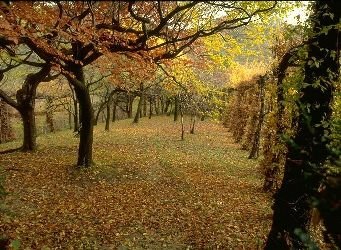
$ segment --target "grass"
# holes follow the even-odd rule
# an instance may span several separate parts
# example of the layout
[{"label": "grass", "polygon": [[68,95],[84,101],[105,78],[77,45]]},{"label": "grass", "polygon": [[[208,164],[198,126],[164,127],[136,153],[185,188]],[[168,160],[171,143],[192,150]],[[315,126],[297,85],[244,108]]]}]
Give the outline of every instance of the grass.
[{"label": "grass", "polygon": [[[9,193],[5,200],[5,206],[12,212],[1,217],[0,233],[12,239],[19,239],[23,247],[38,249],[136,249],[254,249],[261,248],[271,224],[271,214],[270,203],[267,195],[261,192],[262,178],[257,169],[257,161],[247,159],[247,153],[239,149],[238,145],[232,143],[231,137],[221,125],[207,121],[198,123],[196,135],[186,134],[184,142],[180,140],[180,124],[172,121],[170,117],[154,117],[150,119],[142,118],[139,124],[132,124],[130,120],[123,120],[113,123],[110,132],[104,131],[104,125],[100,124],[95,128],[94,139],[94,158],[96,165],[89,169],[75,169],[78,140],[71,131],[64,131],[38,136],[39,150],[34,153],[15,153],[1,156],[0,162],[6,176],[5,188]],[[14,142],[0,145],[0,150],[6,149],[21,142]]]}]

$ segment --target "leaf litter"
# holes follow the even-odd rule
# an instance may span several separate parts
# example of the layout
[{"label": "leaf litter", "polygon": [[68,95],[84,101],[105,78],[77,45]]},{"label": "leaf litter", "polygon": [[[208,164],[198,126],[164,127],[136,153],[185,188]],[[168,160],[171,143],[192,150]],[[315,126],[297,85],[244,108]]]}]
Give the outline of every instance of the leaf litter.
[{"label": "leaf litter", "polygon": [[34,153],[17,153],[2,155],[0,164],[4,169],[6,177],[5,187],[8,193],[4,203],[11,212],[2,215],[0,219],[0,235],[4,235],[13,240],[19,240],[22,247],[30,249],[261,249],[271,225],[271,203],[268,195],[261,192],[262,177],[257,168],[257,161],[247,159],[247,154],[236,145],[225,128],[218,124],[207,121],[198,123],[195,135],[186,134],[184,142],[180,140],[180,124],[175,123],[166,117],[156,117],[152,119],[142,119],[138,125],[132,125],[126,119],[113,124],[110,132],[104,131],[102,123],[96,127],[94,137],[94,158],[96,165],[89,169],[77,169],[73,165],[76,160],[78,138],[72,137],[71,131],[61,131],[51,135],[38,137],[39,150]]}]

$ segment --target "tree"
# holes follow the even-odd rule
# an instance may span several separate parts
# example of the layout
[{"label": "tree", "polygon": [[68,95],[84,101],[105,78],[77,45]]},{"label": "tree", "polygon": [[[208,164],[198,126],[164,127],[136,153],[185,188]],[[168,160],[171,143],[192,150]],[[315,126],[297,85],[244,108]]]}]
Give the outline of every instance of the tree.
[{"label": "tree", "polygon": [[55,132],[58,128],[58,126],[55,126],[54,112],[67,111],[69,116],[69,128],[72,129],[72,118],[71,120],[72,112],[71,108],[72,106],[72,97],[70,94],[70,89],[68,85],[63,79],[61,76],[59,79],[57,74],[56,78],[48,82],[41,83],[37,89],[37,93],[36,98],[45,102],[45,110],[44,110],[46,121],[46,132]]},{"label": "tree", "polygon": [[145,97],[144,96],[144,87],[143,83],[140,84],[140,88],[139,92],[140,92],[138,105],[136,113],[133,121],[134,123],[138,123],[139,122],[140,114],[141,114],[143,101]]},{"label": "tree", "polygon": [[11,123],[11,115],[10,110],[8,105],[0,99],[0,143],[3,143],[12,140],[14,136],[13,133]]},{"label": "tree", "polygon": [[303,47],[308,41],[307,31],[309,26],[307,22],[300,24],[293,26],[284,24],[279,29],[275,30],[273,42],[271,48],[274,60],[273,70],[269,74],[270,78],[267,84],[266,91],[267,95],[266,99],[268,103],[268,112],[264,134],[263,152],[264,156],[260,164],[264,174],[264,179],[263,190],[266,192],[275,192],[279,185],[284,166],[284,160],[287,149],[284,138],[290,136],[295,130],[295,122],[297,115],[297,109],[295,103],[298,99],[299,83],[302,81],[303,67],[304,62],[307,56]]},{"label": "tree", "polygon": [[[77,166],[90,166],[92,162],[93,118],[93,110],[89,93],[85,85],[83,67],[92,63],[104,54],[125,52],[140,53],[154,60],[170,59],[180,55],[185,50],[189,50],[198,38],[210,36],[224,29],[233,29],[246,25],[255,17],[274,9],[277,3],[267,2],[254,3],[238,2],[200,2],[196,1],[184,2],[127,2],[13,2],[1,5],[0,25],[0,47],[9,50],[18,43],[24,43],[44,60],[49,60],[60,68],[63,74],[74,88],[80,108],[81,127]],[[221,10],[225,10],[225,16],[217,19],[213,17]]]},{"label": "tree", "polygon": [[[34,111],[36,94],[37,88],[39,84],[43,81],[49,81],[56,76],[50,76],[52,65],[48,62],[44,63],[37,63],[41,68],[39,72],[33,73],[28,74],[23,84],[20,89],[16,93],[16,101],[14,100],[2,90],[0,90],[0,97],[9,105],[14,108],[20,113],[22,120],[23,124],[24,134],[23,144],[20,149],[24,151],[34,151],[36,148],[36,132]],[[30,64],[36,65],[33,61]],[[25,63],[29,63],[29,62],[25,60]],[[7,66],[11,68],[11,65]]]},{"label": "tree", "polygon": [[[286,95],[289,95],[290,91],[285,91],[285,84],[284,82],[285,78],[289,78],[288,75],[301,75],[302,73],[300,60],[304,63],[304,59],[299,57],[299,51],[303,49],[302,47],[305,43],[301,43],[290,48],[283,54],[278,64],[273,73],[276,79],[276,86],[274,86],[276,91],[276,102],[270,105],[273,106],[268,119],[269,121],[267,135],[268,137],[263,146],[270,149],[264,152],[265,156],[261,163],[262,168],[264,168],[264,179],[263,190],[267,192],[274,192],[278,187],[277,183],[280,176],[281,170],[283,167],[283,160],[287,149],[283,138],[290,126],[290,123],[289,119],[283,119],[287,116],[286,111],[291,110],[288,104],[286,108],[285,102],[288,102]],[[299,68],[296,73],[289,70],[294,66]],[[294,114],[290,114],[292,120],[294,120],[296,116]],[[295,83],[295,90],[300,87]],[[293,82],[300,82],[296,78]],[[292,102],[291,106],[294,106],[293,101]]]},{"label": "tree", "polygon": [[[36,132],[34,111],[38,85],[42,82],[48,82],[58,77],[59,73],[52,75],[54,70],[50,60],[44,61],[42,60],[25,45],[16,47],[14,50],[8,51],[1,51],[1,66],[3,67],[0,71],[0,82],[4,79],[6,72],[8,78],[15,76],[10,83],[2,84],[0,91],[0,96],[4,102],[5,102],[10,106],[18,111],[22,118],[24,134],[23,146],[17,149],[12,149],[4,152],[11,152],[20,149],[23,151],[34,151],[36,148]],[[20,85],[19,89],[16,92],[11,90]],[[18,83],[17,78],[23,78],[23,82]],[[19,71],[22,76],[18,77]],[[10,74],[14,71],[13,75]],[[38,68],[38,73],[36,70]]]},{"label": "tree", "polygon": [[304,236],[308,235],[311,216],[312,198],[317,196],[318,189],[321,183],[324,163],[329,153],[327,146],[329,141],[328,136],[330,132],[329,121],[331,114],[331,103],[333,92],[333,83],[337,81],[339,76],[339,60],[341,3],[337,1],[316,1],[314,12],[311,18],[313,25],[313,32],[308,48],[308,58],[305,64],[305,77],[299,100],[299,112],[297,132],[289,145],[285,163],[285,170],[282,184],[275,196],[273,223],[264,249],[301,249],[307,247]]},{"label": "tree", "polygon": [[265,88],[266,76],[260,76],[260,78],[257,82],[259,86],[259,91],[260,107],[259,112],[256,129],[255,129],[252,143],[252,147],[250,152],[249,159],[257,158],[259,154],[259,150],[260,138],[262,127],[264,121],[265,111],[264,104],[265,100],[265,92],[264,94]]}]

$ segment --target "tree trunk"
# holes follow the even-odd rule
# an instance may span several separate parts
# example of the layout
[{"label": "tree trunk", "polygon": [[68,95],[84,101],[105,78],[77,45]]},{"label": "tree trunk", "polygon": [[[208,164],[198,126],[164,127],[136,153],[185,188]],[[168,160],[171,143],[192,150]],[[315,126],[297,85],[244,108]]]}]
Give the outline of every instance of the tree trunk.
[{"label": "tree trunk", "polygon": [[6,121],[7,115],[6,117],[4,110],[5,112],[5,105],[1,100],[0,98],[0,144],[4,142],[6,142],[6,134],[7,134],[4,124]]},{"label": "tree trunk", "polygon": [[245,134],[245,138],[241,149],[243,150],[247,150],[247,151],[251,149],[255,141],[255,135],[257,130],[257,126],[259,122],[259,115],[257,111],[254,111],[252,107],[251,106],[249,112],[251,113],[250,116],[251,116],[250,119],[249,123],[247,126],[247,133]]},{"label": "tree trunk", "polygon": [[149,119],[151,119],[152,115],[152,98],[150,95],[149,100]]},{"label": "tree trunk", "polygon": [[128,118],[132,118],[133,110],[133,104],[135,97],[131,96],[133,95],[128,94],[128,110],[127,108],[128,114]]},{"label": "tree trunk", "polygon": [[272,146],[272,152],[269,152],[271,161],[265,166],[264,173],[264,177],[263,190],[266,192],[274,192],[278,187],[278,182],[280,171],[281,164],[281,160],[285,154],[286,148],[281,138],[283,133],[285,132],[285,123],[283,120],[285,110],[284,101],[284,93],[283,82],[286,75],[286,71],[290,65],[290,61],[294,55],[293,51],[289,50],[282,58],[276,70],[277,80],[277,88],[276,92],[277,98],[276,105],[277,103],[277,109],[275,114],[275,118],[276,122],[275,129],[276,133],[271,144]]},{"label": "tree trunk", "polygon": [[160,114],[159,105],[159,98],[157,95],[156,98],[154,100],[155,111],[156,115],[159,115]]},{"label": "tree trunk", "polygon": [[[141,119],[143,116],[143,108],[140,109],[140,115],[139,113]],[[143,105],[142,104],[142,106],[143,106]]]},{"label": "tree trunk", "polygon": [[170,102],[169,107],[170,105],[169,112],[168,111],[167,116],[171,116],[172,111],[173,107],[173,105],[171,101]]},{"label": "tree trunk", "polygon": [[[79,130],[79,114],[78,116],[79,111],[77,99],[75,93],[75,91],[73,86],[69,81],[69,85],[71,92],[71,96],[73,104],[73,111],[74,109],[73,116],[73,122],[74,126],[73,128],[73,132],[78,132]],[[71,108],[70,111],[71,113]]]},{"label": "tree trunk", "polygon": [[48,131],[49,132],[55,132],[55,129],[53,115],[53,103],[52,98],[48,97],[47,96],[46,103],[46,113],[45,111],[46,119],[46,123]]},{"label": "tree trunk", "polygon": [[134,123],[138,123],[139,121],[141,111],[142,103],[143,99],[142,94],[141,94],[137,109],[133,122]]},{"label": "tree trunk", "polygon": [[[340,41],[339,31],[335,27],[331,29],[331,24],[336,26],[341,16],[341,1],[319,1],[315,2],[315,11],[312,18],[313,24],[313,28],[315,35],[309,45],[308,52],[308,59],[305,65],[305,77],[303,82],[306,84],[302,89],[299,101],[300,107],[297,132],[292,143],[289,144],[282,184],[275,196],[273,223],[266,244],[265,249],[301,249],[306,248],[305,242],[302,241],[302,236],[307,236],[309,229],[311,218],[311,204],[312,198],[317,196],[317,192],[321,182],[321,172],[323,164],[329,152],[327,146],[329,139],[324,135],[329,134],[330,130],[328,124],[331,114],[331,109],[330,105],[333,94],[333,89],[332,84],[338,79],[339,71],[339,52],[338,41]],[[323,28],[327,28],[327,32],[320,32]]]},{"label": "tree trunk", "polygon": [[53,116],[53,112],[50,110],[48,111],[46,111],[46,122],[48,130],[48,132],[55,132],[54,120]]},{"label": "tree trunk", "polygon": [[[242,140],[245,133],[245,129],[247,122],[248,115],[245,107],[248,93],[246,89],[242,87],[242,88],[238,90],[238,94],[236,114],[237,116],[235,117],[236,121],[234,127],[234,133],[235,143],[240,143]],[[232,119],[232,123],[234,122]]]},{"label": "tree trunk", "polygon": [[179,108],[181,119],[181,140],[184,140],[184,135],[185,131],[184,126],[184,122],[183,111],[181,105],[178,105],[181,107]]},{"label": "tree trunk", "polygon": [[[101,113],[100,112],[101,116],[101,122],[103,123],[105,120],[105,113],[103,109]],[[105,104],[105,106],[106,106],[106,105]]]},{"label": "tree trunk", "polygon": [[35,121],[34,108],[30,106],[23,106],[20,112],[22,119],[24,131],[24,137],[23,142],[22,151],[34,151],[36,148],[36,132]]},{"label": "tree trunk", "polygon": [[13,130],[12,129],[10,116],[9,107],[7,104],[0,99],[0,143],[8,142],[14,138]]},{"label": "tree trunk", "polygon": [[110,106],[108,103],[106,106],[106,120],[105,120],[106,122],[105,127],[105,131],[109,131],[110,130],[110,126],[111,114]]},{"label": "tree trunk", "polygon": [[105,101],[102,103],[101,104],[98,110],[97,111],[94,121],[94,125],[97,125],[98,124],[98,120],[100,115],[104,109],[105,107],[106,105],[107,107],[107,101]]},{"label": "tree trunk", "polygon": [[191,126],[190,133],[193,134],[194,134],[195,130],[196,117],[194,114],[194,116],[191,120]]},{"label": "tree trunk", "polygon": [[174,112],[174,121],[176,122],[178,119],[179,103],[179,98],[177,94],[175,97]]},{"label": "tree trunk", "polygon": [[92,154],[93,132],[93,113],[91,101],[90,96],[88,91],[85,87],[84,89],[77,89],[77,95],[79,100],[81,116],[82,120],[81,119],[80,137],[77,166],[83,166],[88,167],[92,165]]},{"label": "tree trunk", "polygon": [[143,98],[143,116],[146,117],[147,115],[147,100],[146,99],[148,98]]},{"label": "tree trunk", "polygon": [[70,69],[74,74],[76,78],[73,78],[68,75],[65,75],[69,81],[74,87],[80,110],[80,138],[78,150],[78,155],[77,166],[89,167],[93,164],[92,157],[93,131],[93,126],[94,118],[92,105],[90,95],[85,83],[84,75],[82,66],[77,64],[72,64]]},{"label": "tree trunk", "polygon": [[138,123],[139,121],[139,120],[141,113],[144,96],[144,95],[143,91],[144,93],[143,84],[142,82],[140,85],[140,97],[137,109],[133,123]]},{"label": "tree trunk", "polygon": [[253,159],[258,158],[259,154],[260,134],[261,136],[262,125],[264,121],[264,115],[265,117],[264,108],[264,103],[265,95],[264,91],[265,83],[265,76],[261,76],[258,82],[259,84],[260,105],[259,116],[257,126],[254,135],[252,148],[250,154],[248,158],[251,159]]},{"label": "tree trunk", "polygon": [[68,111],[68,118],[69,128],[71,131],[72,127],[72,115],[71,111]]},{"label": "tree trunk", "polygon": [[79,114],[78,110],[79,112],[78,103],[76,99],[72,102],[74,102],[74,114],[73,116],[74,120],[73,118],[74,122],[74,132],[78,132],[79,130],[79,115],[77,114]]},{"label": "tree trunk", "polygon": [[160,104],[161,106],[160,111],[162,115],[164,112],[164,108],[165,110],[164,106],[165,108],[164,96],[161,95],[160,98]]},{"label": "tree trunk", "polygon": [[168,109],[170,105],[170,101],[168,97],[166,100],[165,106],[163,112],[166,113],[168,112]]},{"label": "tree trunk", "polygon": [[115,122],[116,121],[116,117],[117,103],[116,98],[115,101],[113,103],[112,120],[112,122]]},{"label": "tree trunk", "polygon": [[110,109],[112,101],[112,95],[109,95],[108,100],[106,106],[106,118],[105,131],[109,131],[110,129],[111,111]]},{"label": "tree trunk", "polygon": [[22,88],[17,91],[16,95],[17,103],[17,107],[16,107],[21,115],[23,124],[24,132],[24,137],[23,142],[22,151],[34,151],[36,148],[36,135],[35,116],[34,112],[35,104],[36,90],[40,82],[42,82],[49,73],[52,67],[48,64],[45,64],[39,72],[33,74],[29,74],[26,78]]}]

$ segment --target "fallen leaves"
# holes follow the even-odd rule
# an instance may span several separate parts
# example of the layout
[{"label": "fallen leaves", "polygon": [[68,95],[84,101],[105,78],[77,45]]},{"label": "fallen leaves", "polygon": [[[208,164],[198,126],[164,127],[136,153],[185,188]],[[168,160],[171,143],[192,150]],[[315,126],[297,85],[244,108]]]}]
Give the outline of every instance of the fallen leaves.
[{"label": "fallen leaves", "polygon": [[217,124],[206,122],[198,123],[197,135],[188,135],[185,141],[179,141],[178,124],[169,121],[164,117],[156,117],[150,120],[142,119],[139,126],[132,126],[129,121],[120,121],[114,124],[111,133],[104,133],[102,126],[96,128],[94,149],[96,165],[90,169],[75,169],[72,165],[75,160],[77,140],[70,136],[70,131],[59,132],[53,135],[39,138],[40,151],[33,153],[16,153],[2,156],[0,163],[4,167],[13,166],[21,171],[8,171],[5,186],[9,194],[6,199],[6,204],[13,212],[14,216],[6,215],[0,218],[0,234],[5,234],[11,238],[20,240],[23,247],[40,248],[44,246],[55,249],[194,249],[210,248],[225,249],[237,248],[256,249],[260,247],[271,223],[269,202],[265,194],[258,192],[262,182],[255,166],[256,162],[248,160],[244,152],[239,150],[232,142],[225,129]]}]

